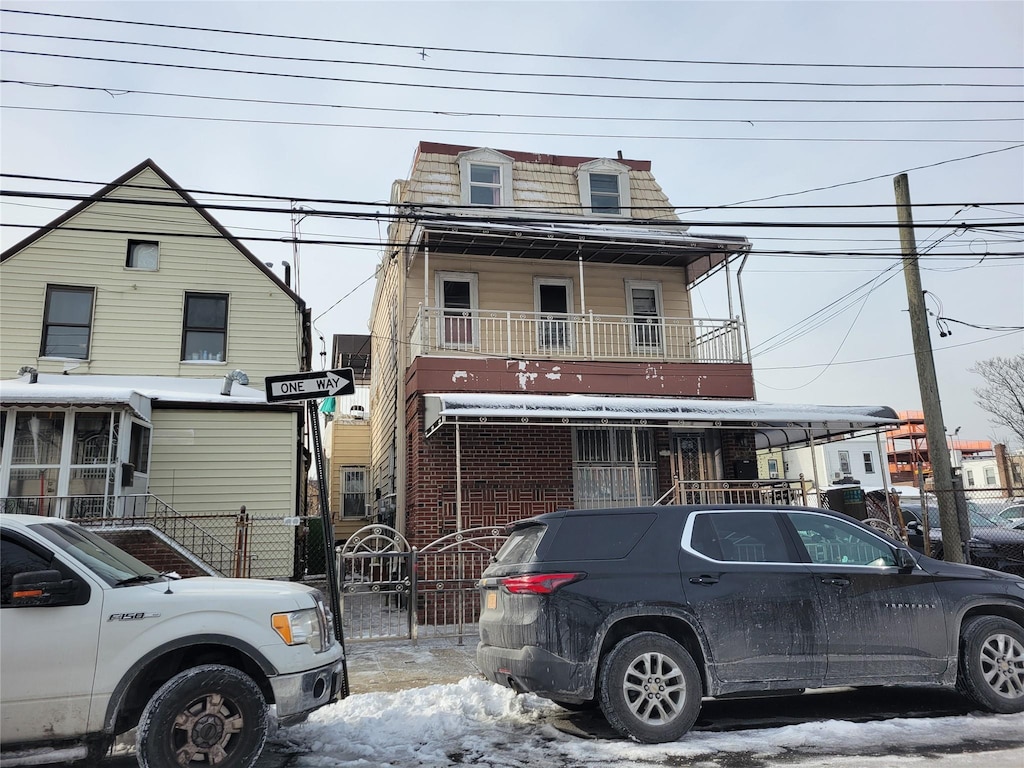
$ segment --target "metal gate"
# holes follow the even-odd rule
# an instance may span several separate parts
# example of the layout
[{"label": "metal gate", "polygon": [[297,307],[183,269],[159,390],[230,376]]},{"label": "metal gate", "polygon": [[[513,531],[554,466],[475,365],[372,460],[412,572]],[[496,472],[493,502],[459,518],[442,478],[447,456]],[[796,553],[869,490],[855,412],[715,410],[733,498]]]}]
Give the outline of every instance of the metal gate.
[{"label": "metal gate", "polygon": [[480,609],[476,582],[507,536],[497,527],[475,528],[449,534],[417,550],[396,530],[380,523],[362,528],[350,537],[337,553],[341,609],[346,641],[404,638],[414,640],[420,637],[456,637],[461,642],[466,635],[475,636]]}]

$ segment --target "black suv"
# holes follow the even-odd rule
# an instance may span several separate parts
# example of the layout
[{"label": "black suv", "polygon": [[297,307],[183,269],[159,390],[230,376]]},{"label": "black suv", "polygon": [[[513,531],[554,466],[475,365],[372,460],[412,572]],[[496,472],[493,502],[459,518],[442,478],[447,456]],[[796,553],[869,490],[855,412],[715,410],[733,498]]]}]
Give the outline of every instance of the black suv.
[{"label": "black suv", "polygon": [[691,729],[704,697],[794,692],[821,687],[897,684],[958,687],[985,710],[1004,713],[1024,711],[1024,579],[1008,574],[930,559],[844,515],[817,508],[738,506],[658,506],[620,509],[560,511],[518,522],[480,581],[482,605],[477,663],[487,679],[520,692],[532,692],[575,710],[598,705],[611,725],[625,736],[648,744],[675,740]]}]

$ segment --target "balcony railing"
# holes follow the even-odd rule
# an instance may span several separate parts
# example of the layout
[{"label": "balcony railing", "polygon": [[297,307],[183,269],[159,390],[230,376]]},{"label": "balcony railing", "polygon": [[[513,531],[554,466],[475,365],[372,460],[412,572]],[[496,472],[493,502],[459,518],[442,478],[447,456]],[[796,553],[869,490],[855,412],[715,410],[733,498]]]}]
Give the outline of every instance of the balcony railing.
[{"label": "balcony railing", "polygon": [[805,480],[733,480],[693,481],[677,480],[671,489],[658,500],[656,504],[769,504],[806,506],[808,502],[807,492],[811,484]]},{"label": "balcony railing", "polygon": [[742,342],[742,325],[738,320],[720,319],[620,316],[593,313],[565,315],[495,310],[456,310],[421,306],[410,339],[412,357],[436,354],[461,354],[565,360],[652,360],[672,362],[737,363],[745,360]]}]

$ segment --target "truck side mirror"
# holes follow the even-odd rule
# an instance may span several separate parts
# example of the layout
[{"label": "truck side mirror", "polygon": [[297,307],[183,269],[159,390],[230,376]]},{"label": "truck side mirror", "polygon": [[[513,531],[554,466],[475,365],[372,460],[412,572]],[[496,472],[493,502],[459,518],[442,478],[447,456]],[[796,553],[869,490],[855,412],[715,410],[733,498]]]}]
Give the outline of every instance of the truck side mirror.
[{"label": "truck side mirror", "polygon": [[17,607],[59,606],[73,604],[76,600],[78,583],[72,579],[65,579],[59,570],[49,570],[33,571],[16,574],[12,577],[11,605]]}]

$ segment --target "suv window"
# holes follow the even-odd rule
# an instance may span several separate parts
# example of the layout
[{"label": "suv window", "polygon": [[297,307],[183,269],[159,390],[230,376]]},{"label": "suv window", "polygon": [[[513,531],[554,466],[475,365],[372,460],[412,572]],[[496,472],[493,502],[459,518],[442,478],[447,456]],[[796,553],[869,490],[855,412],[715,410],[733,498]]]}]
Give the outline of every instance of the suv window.
[{"label": "suv window", "polygon": [[584,515],[567,515],[558,528],[545,556],[549,560],[611,560],[626,557],[648,530],[657,518],[655,513],[629,511],[618,514]]},{"label": "suv window", "polygon": [[858,528],[827,516],[808,513],[787,513],[808,553],[811,562],[816,564],[873,566],[882,567],[896,565],[894,552],[891,547]]},{"label": "suv window", "polygon": [[695,551],[713,560],[732,562],[791,562],[783,534],[773,513],[759,511],[715,511],[694,514],[689,546]]},{"label": "suv window", "polygon": [[500,564],[516,564],[525,563],[532,560],[538,545],[546,529],[544,525],[531,525],[513,531],[495,556],[494,562]]}]

